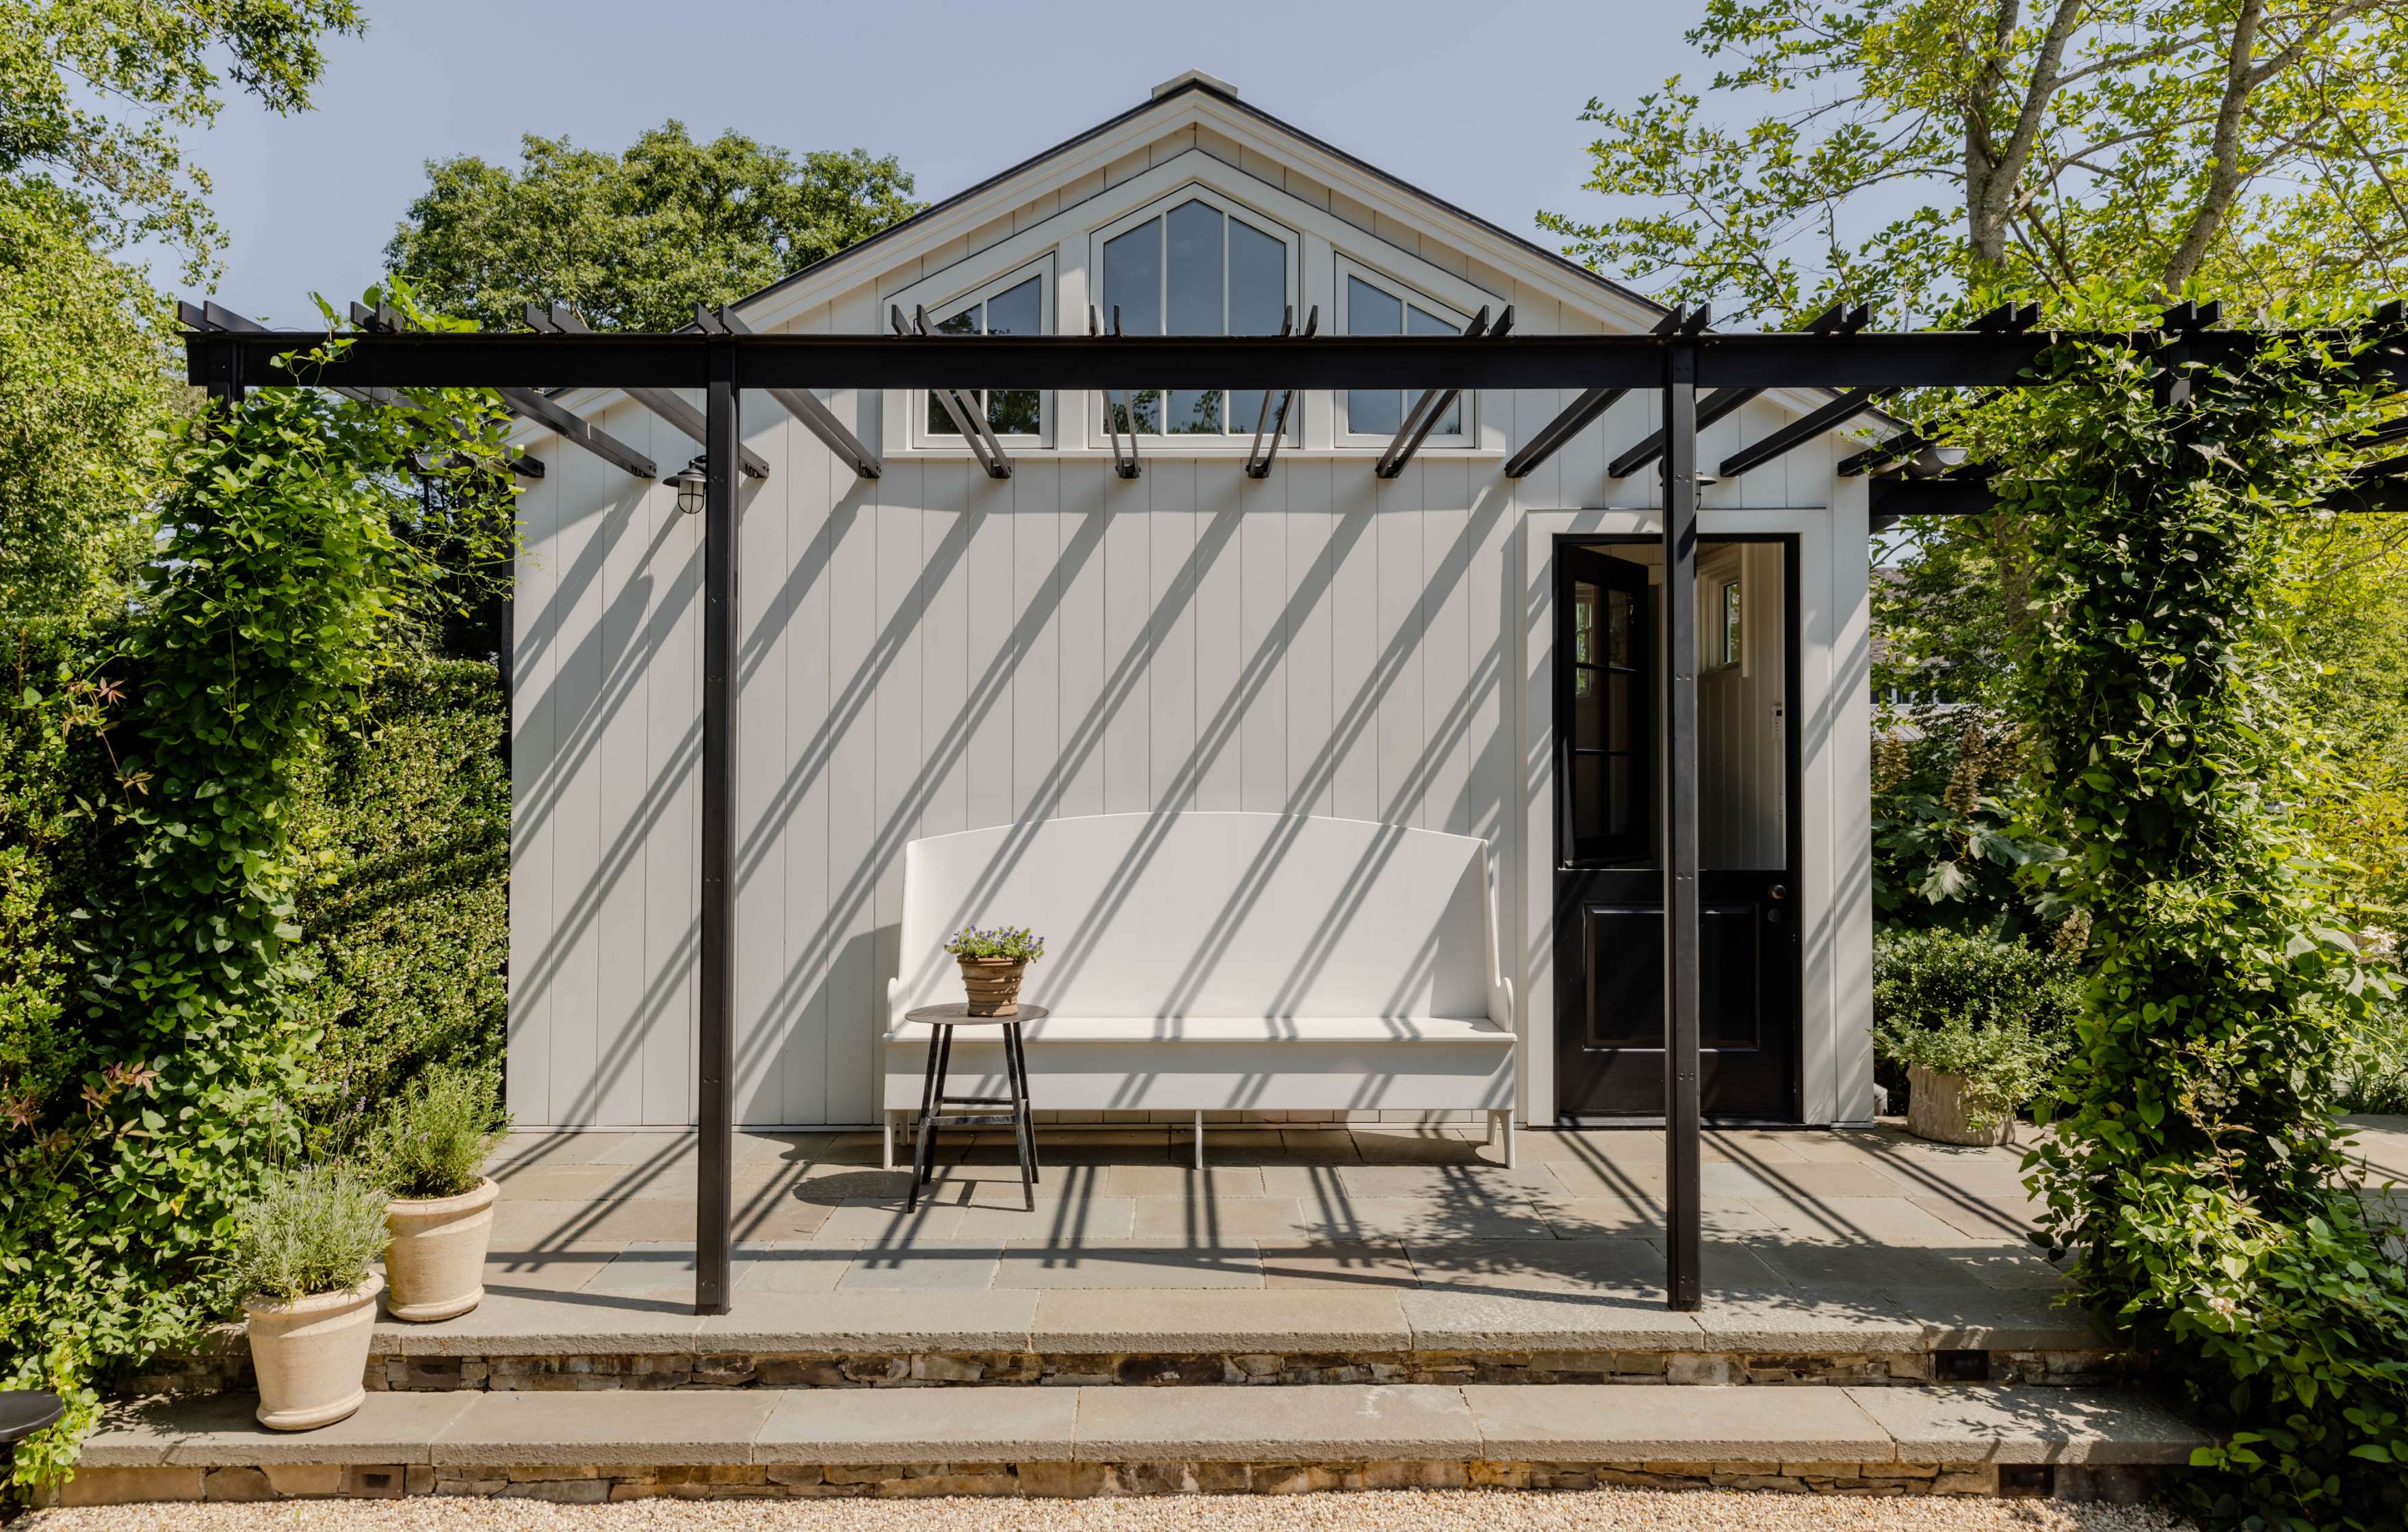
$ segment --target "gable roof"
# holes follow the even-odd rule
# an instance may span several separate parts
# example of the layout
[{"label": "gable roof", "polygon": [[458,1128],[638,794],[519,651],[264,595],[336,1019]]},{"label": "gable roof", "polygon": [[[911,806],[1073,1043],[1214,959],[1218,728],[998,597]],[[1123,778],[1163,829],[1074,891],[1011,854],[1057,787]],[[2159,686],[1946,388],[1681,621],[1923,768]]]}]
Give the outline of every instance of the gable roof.
[{"label": "gable roof", "polygon": [[1201,71],[1190,70],[1156,88],[1151,98],[932,205],[916,214],[818,262],[800,268],[736,301],[738,310],[803,282],[824,278],[1010,182],[1148,115],[1171,109],[1183,97],[1198,93],[1402,193],[1429,209],[1625,302],[1658,316],[1670,310],[1661,303],[1541,245],[1506,230],[1240,99],[1235,88]]}]

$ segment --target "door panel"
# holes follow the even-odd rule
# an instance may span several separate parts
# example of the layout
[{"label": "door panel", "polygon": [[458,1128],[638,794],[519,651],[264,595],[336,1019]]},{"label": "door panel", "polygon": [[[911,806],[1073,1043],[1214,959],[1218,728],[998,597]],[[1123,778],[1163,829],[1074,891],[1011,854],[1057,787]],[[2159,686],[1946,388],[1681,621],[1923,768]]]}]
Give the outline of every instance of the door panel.
[{"label": "door panel", "polygon": [[[1659,668],[1653,544],[1559,546],[1556,702],[1559,813],[1556,913],[1558,1113],[1563,1119],[1661,1118],[1664,1098],[1663,905],[1655,766],[1660,740],[1652,685]],[[1700,606],[1715,616],[1701,642],[1701,704],[1712,695],[1713,726],[1700,732],[1701,811],[1719,818],[1727,831],[1700,870],[1700,1095],[1705,1114],[1726,1120],[1796,1121],[1799,948],[1794,912],[1796,750],[1785,723],[1795,681],[1793,559],[1786,543],[1708,539],[1699,550]]]}]

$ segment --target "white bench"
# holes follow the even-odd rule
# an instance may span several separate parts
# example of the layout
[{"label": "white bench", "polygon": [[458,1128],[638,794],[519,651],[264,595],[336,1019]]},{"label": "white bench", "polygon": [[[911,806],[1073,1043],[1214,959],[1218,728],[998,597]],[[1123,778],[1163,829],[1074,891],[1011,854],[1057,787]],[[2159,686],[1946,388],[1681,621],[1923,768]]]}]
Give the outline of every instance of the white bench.
[{"label": "white bench", "polygon": [[[1025,925],[1046,938],[1046,955],[1028,969],[1022,997],[1051,1014],[1024,1027],[1032,1103],[1037,1110],[1193,1112],[1199,1167],[1206,1110],[1483,1110],[1511,1166],[1516,1054],[1512,989],[1503,976],[1494,881],[1485,840],[1359,821],[1254,813],[1113,814],[1038,822],[916,840],[906,847],[898,977],[889,981],[883,1119],[890,1168],[897,1123],[919,1107],[929,1029],[902,1024],[909,1009],[961,999],[959,970],[941,944],[962,926]],[[957,1031],[949,1067],[952,1094],[1002,1095],[1007,1090],[1001,1044]]]}]

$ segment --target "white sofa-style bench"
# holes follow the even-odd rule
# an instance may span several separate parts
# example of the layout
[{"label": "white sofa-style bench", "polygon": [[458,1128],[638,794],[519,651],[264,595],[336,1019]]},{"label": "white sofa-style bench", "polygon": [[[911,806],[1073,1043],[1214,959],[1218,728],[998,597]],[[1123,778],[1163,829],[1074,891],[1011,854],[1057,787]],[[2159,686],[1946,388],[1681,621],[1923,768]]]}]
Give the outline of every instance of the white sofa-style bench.
[{"label": "white sofa-style bench", "polygon": [[[1339,818],[1192,811],[1050,820],[915,840],[905,851],[899,975],[889,982],[883,1116],[890,1168],[896,1125],[919,1107],[929,1029],[902,1023],[910,1009],[961,999],[959,970],[941,944],[961,926],[1025,925],[1046,939],[1045,956],[1028,968],[1022,998],[1051,1012],[1024,1027],[1032,1107],[1040,1111],[1193,1113],[1200,1167],[1205,1111],[1366,1110],[1484,1111],[1512,1165],[1516,1053],[1512,992],[1501,970],[1498,910],[1486,841]],[[1002,1045],[966,1028],[955,1034],[947,1089],[958,1095],[1007,1095]]]}]

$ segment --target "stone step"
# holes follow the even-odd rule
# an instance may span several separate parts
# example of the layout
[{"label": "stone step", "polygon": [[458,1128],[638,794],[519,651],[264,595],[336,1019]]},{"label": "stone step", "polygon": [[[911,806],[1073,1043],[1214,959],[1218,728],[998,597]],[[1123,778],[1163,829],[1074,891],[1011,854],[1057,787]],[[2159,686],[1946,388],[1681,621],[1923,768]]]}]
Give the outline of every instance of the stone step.
[{"label": "stone step", "polygon": [[372,1396],[350,1420],[314,1433],[275,1434],[255,1426],[248,1396],[123,1406],[88,1442],[65,1503],[452,1493],[594,1501],[652,1496],[1012,1494],[1053,1495],[1463,1485],[1719,1484],[1900,1493],[2123,1495],[2145,1491],[2150,1471],[2185,1463],[2208,1439],[2138,1393],[2081,1389],[1616,1387],[1600,1385],[1333,1386],[1256,1389],[1235,1410],[1226,1388],[695,1389],[668,1394],[492,1392]]},{"label": "stone step", "polygon": [[[1262,1288],[738,1293],[730,1314],[704,1317],[660,1296],[491,1289],[479,1310],[436,1325],[380,1324],[374,1332],[368,1386],[389,1391],[965,1383],[1120,1383],[1813,1382],[2101,1382],[2116,1381],[2106,1346],[2081,1312],[2055,1305],[2049,1293],[1965,1286],[1714,1294],[1697,1313],[1675,1313],[1640,1294],[1499,1289]],[[231,1335],[209,1359],[155,1368],[132,1393],[248,1387],[246,1347]]]}]

